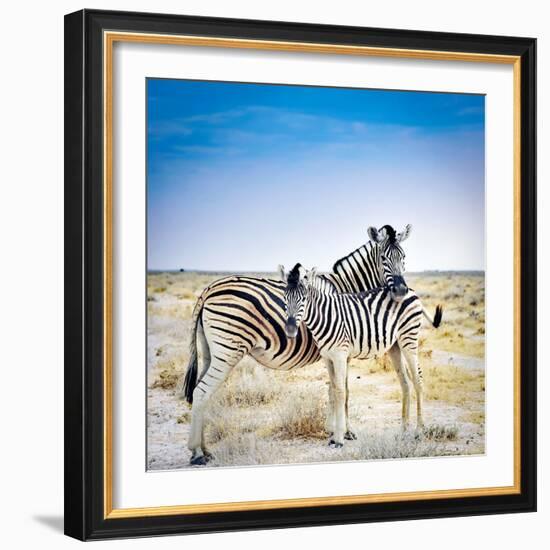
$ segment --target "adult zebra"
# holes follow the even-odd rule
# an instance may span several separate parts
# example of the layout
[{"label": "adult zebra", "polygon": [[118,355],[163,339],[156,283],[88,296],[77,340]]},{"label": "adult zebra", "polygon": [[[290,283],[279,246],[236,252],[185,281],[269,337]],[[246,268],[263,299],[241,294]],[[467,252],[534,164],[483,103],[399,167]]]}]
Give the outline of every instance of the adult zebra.
[{"label": "adult zebra", "polygon": [[[188,448],[192,451],[191,465],[204,465],[210,457],[204,446],[204,410],[209,398],[223,382],[230,371],[244,356],[250,355],[263,365],[274,369],[289,370],[317,362],[321,357],[310,332],[302,325],[290,339],[285,334],[285,324],[284,281],[243,276],[229,276],[216,281],[203,291],[195,306],[192,320],[193,326],[190,347],[190,360],[181,391],[182,395],[193,405]],[[412,228],[409,224],[399,234],[388,224],[378,230],[373,227],[368,228],[369,241],[334,264],[333,273],[320,276],[337,292],[361,292],[384,285],[390,285],[396,295],[403,295],[407,290],[403,275],[405,254],[400,244],[410,236]],[[200,344],[203,362],[200,377],[198,373],[198,360],[197,339]],[[348,425],[347,437],[354,437]]]},{"label": "adult zebra", "polygon": [[350,358],[366,359],[389,351],[403,389],[403,401],[402,418],[406,424],[408,420],[410,393],[406,373],[402,366],[401,353],[405,356],[409,373],[415,388],[417,399],[417,420],[419,429],[423,426],[422,411],[422,374],[418,360],[418,343],[422,314],[437,329],[442,319],[442,306],[437,306],[433,320],[429,317],[416,294],[410,290],[403,296],[398,296],[388,286],[360,293],[336,293],[326,279],[317,276],[315,267],[301,277],[300,264],[296,264],[286,278],[285,300],[287,309],[286,334],[291,338],[303,324],[309,329],[322,357],[327,359],[333,398],[329,404],[332,409],[329,414],[333,421],[334,428],[329,444],[337,448],[343,445],[346,422],[347,366]]}]

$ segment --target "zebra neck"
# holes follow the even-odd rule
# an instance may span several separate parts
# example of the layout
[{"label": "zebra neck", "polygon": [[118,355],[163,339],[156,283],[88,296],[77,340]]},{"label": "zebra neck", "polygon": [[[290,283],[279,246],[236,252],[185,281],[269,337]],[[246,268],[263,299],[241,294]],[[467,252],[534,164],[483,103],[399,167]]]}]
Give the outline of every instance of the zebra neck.
[{"label": "zebra neck", "polygon": [[339,260],[334,265],[332,273],[325,276],[336,287],[339,292],[354,293],[368,291],[383,286],[385,283],[379,269],[379,257],[380,251],[379,246],[369,242],[355,250],[347,256]]},{"label": "zebra neck", "polygon": [[336,294],[332,293],[327,293],[317,287],[309,287],[308,292],[307,303],[304,312],[303,321],[312,334],[313,338],[317,341],[318,336],[323,333],[325,326],[332,316],[330,314]]},{"label": "zebra neck", "polygon": [[322,295],[331,294],[335,292],[339,292],[339,289],[334,287],[333,283],[325,276],[317,276],[312,285],[308,288],[315,293],[324,294]]}]

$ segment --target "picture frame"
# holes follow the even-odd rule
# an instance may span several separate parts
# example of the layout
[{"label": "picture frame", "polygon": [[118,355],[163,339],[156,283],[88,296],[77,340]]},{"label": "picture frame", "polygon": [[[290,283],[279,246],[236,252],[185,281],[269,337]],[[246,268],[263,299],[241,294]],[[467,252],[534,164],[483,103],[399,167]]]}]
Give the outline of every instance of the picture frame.
[{"label": "picture frame", "polygon": [[[274,528],[536,511],[536,328],[537,324],[536,251],[536,39],[259,21],[142,13],[84,10],[65,16],[65,534],[83,540]],[[514,428],[514,483],[505,486],[338,496],[325,496],[185,505],[159,506],[154,504],[137,508],[113,507],[113,448],[114,369],[113,350],[118,344],[113,338],[113,267],[119,253],[113,246],[113,173],[117,162],[113,144],[113,84],[118,68],[112,64],[115,43],[153,44],[305,54],[405,59],[512,66],[514,118],[514,211],[508,213],[514,224],[514,315]],[[488,211],[499,206],[487,204]]]}]

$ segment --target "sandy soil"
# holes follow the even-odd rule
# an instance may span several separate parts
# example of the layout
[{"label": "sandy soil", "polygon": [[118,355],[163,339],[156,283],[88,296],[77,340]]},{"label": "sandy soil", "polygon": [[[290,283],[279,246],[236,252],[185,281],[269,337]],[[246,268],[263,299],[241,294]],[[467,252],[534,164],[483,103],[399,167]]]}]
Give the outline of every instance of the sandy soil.
[{"label": "sandy soil", "polygon": [[[426,306],[432,310],[436,303],[444,303],[444,323],[439,330],[425,328],[421,342],[421,360],[425,381],[424,432],[415,431],[415,401],[411,407],[412,428],[403,433],[400,420],[401,394],[397,378],[387,358],[369,361],[352,361],[350,369],[350,419],[358,438],[337,450],[328,447],[324,424],[327,399],[327,375],[323,365],[318,363],[290,373],[272,371],[256,364],[253,359],[247,358],[238,365],[211,403],[206,432],[207,445],[214,457],[209,467],[415,457],[482,454],[485,448],[484,292],[484,277],[478,274],[428,274],[408,277],[409,284],[421,295]],[[196,297],[203,287],[218,276],[190,273],[159,273],[148,275],[148,434],[147,465],[152,470],[187,468],[190,456],[186,446],[191,408],[176,396],[175,387],[187,365],[191,313]]]}]

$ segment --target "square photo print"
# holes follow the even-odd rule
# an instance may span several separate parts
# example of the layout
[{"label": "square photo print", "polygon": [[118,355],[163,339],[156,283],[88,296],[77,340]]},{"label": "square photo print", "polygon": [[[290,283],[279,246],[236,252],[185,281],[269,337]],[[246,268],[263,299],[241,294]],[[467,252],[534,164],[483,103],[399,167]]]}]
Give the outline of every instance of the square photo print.
[{"label": "square photo print", "polygon": [[149,78],[147,84],[147,469],[161,470],[481,455],[485,453],[485,104],[484,95]]}]

